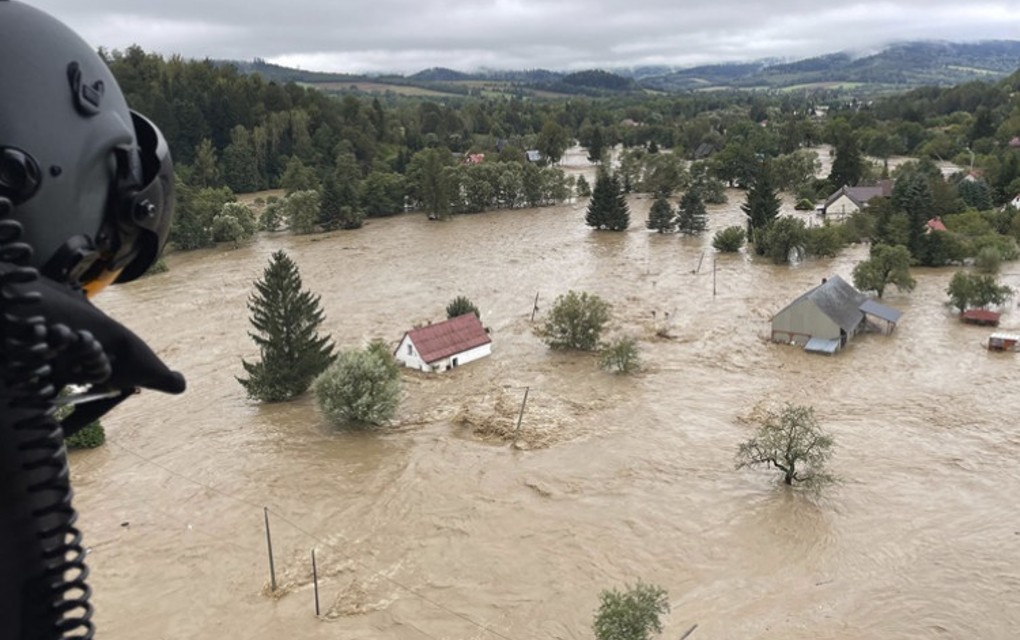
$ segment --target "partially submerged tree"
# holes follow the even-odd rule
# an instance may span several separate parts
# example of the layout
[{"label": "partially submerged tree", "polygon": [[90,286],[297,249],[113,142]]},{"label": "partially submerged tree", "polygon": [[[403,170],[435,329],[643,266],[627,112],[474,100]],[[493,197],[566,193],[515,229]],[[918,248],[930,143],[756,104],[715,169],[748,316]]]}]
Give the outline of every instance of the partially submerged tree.
[{"label": "partially submerged tree", "polygon": [[875,291],[878,297],[882,299],[886,285],[895,284],[900,291],[910,291],[916,286],[916,281],[911,276],[909,270],[911,258],[909,250],[903,246],[877,245],[873,247],[871,257],[857,264],[853,272],[853,280],[855,287],[863,291]]},{"label": "partially submerged tree", "polygon": [[745,230],[738,226],[731,226],[719,231],[714,235],[712,244],[715,249],[721,252],[738,252],[744,244],[745,240]]},{"label": "partially submerged tree", "polygon": [[593,621],[593,628],[596,640],[649,640],[653,634],[662,633],[661,615],[669,612],[670,608],[667,591],[656,585],[645,584],[639,581],[634,587],[627,586],[623,591],[611,590],[603,590],[600,594],[600,604]]},{"label": "partially submerged tree", "polygon": [[802,219],[788,216],[784,216],[775,220],[762,229],[757,230],[755,238],[755,251],[760,255],[767,255],[774,264],[785,264],[790,262],[791,254],[796,253],[802,254],[808,242],[808,230]]},{"label": "partially submerged tree", "polygon": [[740,206],[747,217],[747,235],[750,242],[756,242],[755,232],[766,227],[778,217],[781,204],[778,193],[773,181],[770,169],[767,163],[762,163],[759,167],[749,188],[746,195],[746,203]]},{"label": "partially submerged tree", "polygon": [[255,331],[248,333],[260,349],[260,361],[253,363],[241,361],[248,378],[237,378],[238,382],[245,388],[250,398],[268,402],[285,401],[305,392],[315,378],[334,360],[333,347],[329,336],[319,336],[317,330],[324,318],[319,302],[320,298],[303,289],[297,265],[282,250],[274,253],[262,279],[254,283],[255,291],[250,297],[247,305],[252,314],[250,319]]},{"label": "partially submerged tree", "polygon": [[707,210],[699,192],[695,189],[688,189],[682,197],[678,208],[676,222],[678,231],[686,236],[701,235],[707,228]]},{"label": "partially submerged tree", "polygon": [[365,349],[342,352],[330,366],[315,380],[314,389],[319,406],[331,424],[338,427],[347,426],[381,425],[395,414],[400,398],[399,369],[385,344],[374,342]]},{"label": "partially submerged tree", "polygon": [[610,318],[610,305],[596,295],[583,292],[571,291],[556,298],[552,309],[543,326],[542,333],[545,342],[553,349],[573,349],[587,351],[594,351],[598,348],[601,335]]},{"label": "partially submerged tree", "polygon": [[675,214],[666,194],[659,192],[650,208],[648,219],[646,225],[648,229],[654,230],[661,234],[674,231],[675,224],[674,220]]},{"label": "partially submerged tree", "polygon": [[471,300],[464,296],[457,296],[447,305],[446,310],[447,318],[450,319],[469,313],[473,313],[480,318],[480,313],[478,309]]},{"label": "partially submerged tree", "polygon": [[791,485],[798,483],[819,483],[833,480],[825,471],[825,466],[831,455],[834,440],[821,430],[812,407],[787,404],[780,410],[766,410],[759,420],[759,426],[753,438],[739,445],[737,456],[737,468],[760,466],[774,467],[783,473],[784,484]]},{"label": "partially submerged tree", "polygon": [[962,313],[968,308],[981,308],[991,305],[1000,305],[1004,303],[1012,296],[1013,292],[1011,288],[1005,285],[999,285],[994,275],[982,274],[974,274],[963,271],[959,271],[954,274],[946,290],[952,305]]},{"label": "partially submerged tree", "polygon": [[636,341],[629,337],[621,337],[609,344],[600,352],[599,364],[602,369],[613,371],[617,373],[628,374],[637,371],[641,364]]},{"label": "partially submerged tree", "polygon": [[604,171],[600,171],[586,212],[586,224],[597,230],[623,231],[629,226],[630,219],[629,208],[620,181],[616,175],[611,175]]}]

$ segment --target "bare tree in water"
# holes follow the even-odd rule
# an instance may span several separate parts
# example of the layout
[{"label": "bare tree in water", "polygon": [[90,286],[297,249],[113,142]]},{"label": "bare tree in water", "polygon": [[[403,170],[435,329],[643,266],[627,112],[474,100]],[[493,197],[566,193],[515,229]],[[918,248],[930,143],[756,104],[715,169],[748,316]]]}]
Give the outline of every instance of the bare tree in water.
[{"label": "bare tree in water", "polygon": [[760,466],[773,467],[784,473],[784,484],[817,484],[832,481],[833,477],[824,470],[831,453],[833,439],[821,430],[812,407],[788,404],[781,409],[766,411],[758,421],[759,425],[754,437],[740,445],[737,454],[737,468]]}]

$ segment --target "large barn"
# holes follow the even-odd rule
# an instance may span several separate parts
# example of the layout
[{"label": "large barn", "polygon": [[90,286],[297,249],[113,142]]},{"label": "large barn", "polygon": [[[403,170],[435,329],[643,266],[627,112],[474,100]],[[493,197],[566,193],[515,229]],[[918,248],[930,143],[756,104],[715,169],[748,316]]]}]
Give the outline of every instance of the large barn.
[{"label": "large barn", "polygon": [[889,328],[882,328],[882,332],[890,332],[901,315],[899,311],[873,301],[838,276],[833,276],[799,297],[772,317],[772,341],[802,345],[808,351],[832,354],[844,347],[852,337],[869,327],[868,317],[884,321]]},{"label": "large barn", "polygon": [[395,359],[407,367],[426,372],[444,371],[473,361],[491,354],[491,339],[478,318],[474,313],[468,313],[442,322],[414,329],[406,333],[394,353]]}]

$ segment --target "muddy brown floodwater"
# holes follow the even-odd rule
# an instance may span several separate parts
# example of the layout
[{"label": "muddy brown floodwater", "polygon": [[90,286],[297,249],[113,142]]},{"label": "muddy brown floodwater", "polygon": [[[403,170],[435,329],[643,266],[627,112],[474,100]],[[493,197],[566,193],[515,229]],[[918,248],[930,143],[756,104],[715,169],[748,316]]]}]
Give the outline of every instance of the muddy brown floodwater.
[{"label": "muddy brown floodwater", "polygon": [[[652,235],[642,227],[650,200],[632,199],[632,228],[625,233],[595,233],[583,226],[584,204],[463,216],[438,224],[419,214],[370,221],[362,230],[301,237],[271,234],[246,247],[173,254],[169,272],[111,290],[99,300],[104,309],[136,330],[189,379],[189,391],[179,398],[144,392],[107,418],[108,445],[72,457],[76,502],[89,546],[100,638],[164,638],[587,638],[600,589],[644,580],[667,588],[672,608],[663,638],[674,638],[697,622],[694,638],[1015,638],[1020,624],[1020,448],[1017,356],[989,354],[981,346],[990,330],[960,325],[942,303],[952,270],[918,270],[914,293],[889,293],[886,302],[906,313],[893,336],[863,336],[835,358],[763,341],[771,315],[828,274],[849,275],[867,247],[853,247],[835,259],[778,267],[740,255],[719,255],[714,297],[710,233],[696,239]],[[276,249],[285,249],[299,263],[305,286],[322,295],[327,330],[341,348],[359,347],[377,336],[395,344],[413,323],[442,319],[446,302],[463,293],[479,306],[494,343],[492,357],[437,377],[403,373],[403,402],[394,428],[370,434],[329,429],[309,397],[279,405],[252,404],[234,378],[254,351],[244,302]],[[734,471],[734,450],[752,429],[742,418],[761,402],[811,403],[838,443],[831,466],[844,482],[819,495],[784,489],[769,472]],[[529,318],[536,293],[542,310],[570,288],[594,292],[614,304],[613,334],[639,337],[647,371],[630,378],[604,374],[588,356],[552,353],[535,337]],[[526,386],[531,389],[519,448],[476,435],[470,425],[512,420]],[[269,597],[262,506],[269,506],[280,591]],[[730,192],[730,204],[711,207],[711,229],[742,223],[740,192]],[[323,618],[314,618],[309,552],[318,550]],[[1004,315],[1004,328],[1020,327],[1016,310]],[[1002,280],[1020,286],[1015,262]]]}]

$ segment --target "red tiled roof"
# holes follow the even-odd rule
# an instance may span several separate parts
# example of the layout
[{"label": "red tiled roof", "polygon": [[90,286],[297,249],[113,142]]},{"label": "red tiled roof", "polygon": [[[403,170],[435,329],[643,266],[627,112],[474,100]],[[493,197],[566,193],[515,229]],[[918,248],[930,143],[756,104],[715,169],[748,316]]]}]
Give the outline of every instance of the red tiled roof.
[{"label": "red tiled roof", "polygon": [[423,359],[426,363],[431,363],[439,360],[491,342],[490,338],[477,316],[473,313],[468,313],[443,322],[415,329],[406,333]]},{"label": "red tiled roof", "polygon": [[962,313],[962,319],[976,322],[993,324],[997,325],[1000,319],[1000,313],[982,309],[969,309]]},{"label": "red tiled roof", "polygon": [[938,231],[947,231],[947,229],[943,222],[937,217],[927,221],[927,225],[931,230]]}]

